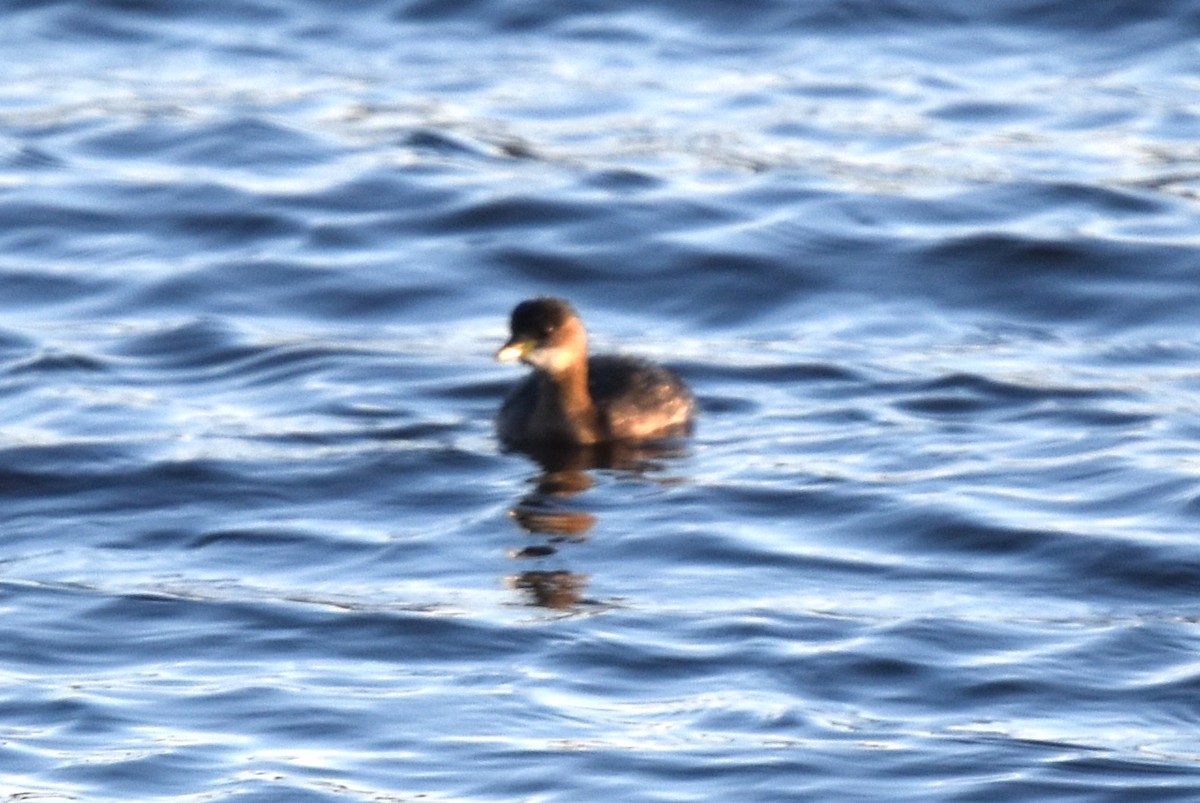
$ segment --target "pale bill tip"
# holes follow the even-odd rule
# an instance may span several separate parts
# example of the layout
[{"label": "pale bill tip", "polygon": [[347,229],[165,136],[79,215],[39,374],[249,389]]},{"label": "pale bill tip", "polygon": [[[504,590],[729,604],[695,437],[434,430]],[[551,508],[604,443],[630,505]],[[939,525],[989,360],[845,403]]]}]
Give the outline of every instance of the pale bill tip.
[{"label": "pale bill tip", "polygon": [[522,344],[507,345],[499,350],[495,356],[496,361],[506,363],[516,362],[520,360],[523,351]]}]

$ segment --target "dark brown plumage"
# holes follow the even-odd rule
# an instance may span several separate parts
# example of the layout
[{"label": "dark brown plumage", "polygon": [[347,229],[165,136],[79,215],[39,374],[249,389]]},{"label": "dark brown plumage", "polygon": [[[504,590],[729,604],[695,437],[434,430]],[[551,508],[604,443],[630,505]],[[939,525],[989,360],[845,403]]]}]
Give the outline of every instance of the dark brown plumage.
[{"label": "dark brown plumage", "polygon": [[690,431],[695,405],[690,389],[673,371],[646,360],[622,356],[588,356],[586,332],[576,312],[566,301],[556,298],[540,298],[523,301],[513,311],[510,321],[511,336],[496,356],[499,361],[523,361],[535,370],[507,396],[497,416],[497,430],[501,440],[510,445],[555,443],[573,445],[654,440],[682,435]]}]

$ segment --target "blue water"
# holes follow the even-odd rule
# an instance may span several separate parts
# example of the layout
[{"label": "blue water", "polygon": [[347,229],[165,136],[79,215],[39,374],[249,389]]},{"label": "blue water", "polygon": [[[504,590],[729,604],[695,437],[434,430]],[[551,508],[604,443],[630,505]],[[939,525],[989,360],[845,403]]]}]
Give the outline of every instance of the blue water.
[{"label": "blue water", "polygon": [[[924,2],[583,3],[517,2],[113,2],[8,3],[0,37],[0,549],[0,798],[33,801],[725,800],[1200,801],[1200,3]],[[573,300],[598,346],[666,361],[692,384],[703,408],[695,437],[675,447],[553,463],[498,448],[490,418],[521,371],[491,362],[513,303],[547,292]]]}]

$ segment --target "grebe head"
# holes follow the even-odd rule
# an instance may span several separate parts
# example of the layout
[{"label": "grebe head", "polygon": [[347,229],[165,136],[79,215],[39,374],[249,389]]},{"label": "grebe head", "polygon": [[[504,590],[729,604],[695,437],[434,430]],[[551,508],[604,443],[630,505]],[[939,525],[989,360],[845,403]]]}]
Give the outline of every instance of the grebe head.
[{"label": "grebe head", "polygon": [[503,362],[523,362],[546,374],[559,375],[578,366],[586,366],[586,334],[578,315],[568,302],[558,298],[544,297],[524,301],[516,306],[510,317],[510,337],[496,354],[496,360]]}]

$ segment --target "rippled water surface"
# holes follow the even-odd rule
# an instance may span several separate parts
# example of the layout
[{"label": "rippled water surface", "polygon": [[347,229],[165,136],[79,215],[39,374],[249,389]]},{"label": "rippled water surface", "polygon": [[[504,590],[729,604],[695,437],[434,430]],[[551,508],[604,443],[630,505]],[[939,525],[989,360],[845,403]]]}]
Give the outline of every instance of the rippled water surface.
[{"label": "rippled water surface", "polygon": [[[1195,3],[852,3],[626,4],[367,2],[344,5],[225,0],[214,3],[15,3],[3,10],[0,137],[0,796],[7,800],[720,800],[1200,800],[1200,99],[1200,6]],[[692,384],[703,408],[694,438],[653,448],[552,456],[503,452],[492,435],[492,414],[521,371],[491,362],[513,303],[539,293],[566,296],[581,310],[595,346],[666,361]]]}]

